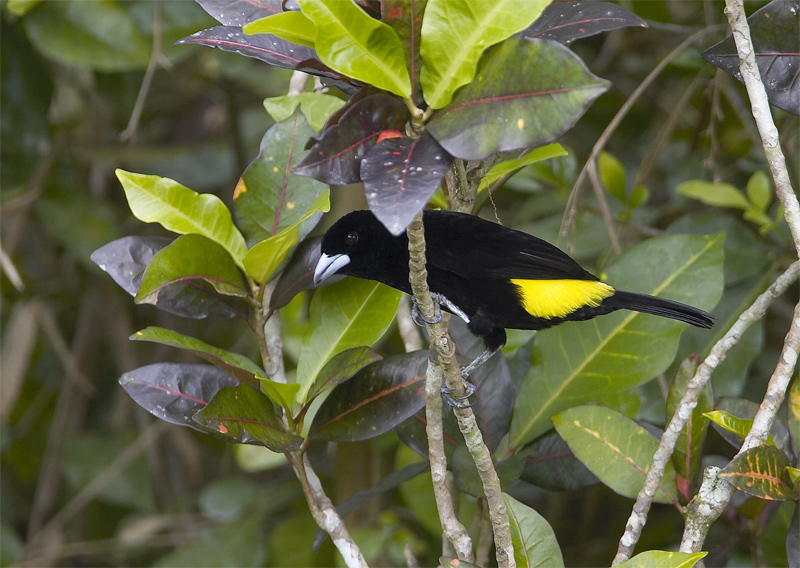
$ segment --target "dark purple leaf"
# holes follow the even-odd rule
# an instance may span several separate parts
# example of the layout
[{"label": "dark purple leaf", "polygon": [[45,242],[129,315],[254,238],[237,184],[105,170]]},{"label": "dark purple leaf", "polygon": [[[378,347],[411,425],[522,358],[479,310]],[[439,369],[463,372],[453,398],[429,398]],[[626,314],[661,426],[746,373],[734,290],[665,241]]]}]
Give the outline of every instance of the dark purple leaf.
[{"label": "dark purple leaf", "polygon": [[598,478],[587,469],[575,456],[565,441],[555,432],[550,432],[537,440],[517,454],[525,457],[525,464],[521,477],[526,482],[551,491],[571,491],[600,482]]},{"label": "dark purple leaf", "polygon": [[592,74],[575,54],[563,45],[550,41],[513,37],[487,51],[480,61],[475,80],[457,91],[450,105],[434,115],[426,128],[447,151],[456,157],[469,160],[485,158],[497,152],[536,147],[553,141],[575,124],[594,99],[607,89],[609,83]]},{"label": "dark purple leaf", "polygon": [[412,82],[412,89],[411,98],[417,106],[424,104],[419,79],[419,75],[422,64],[420,52],[421,31],[423,16],[427,0],[384,0],[382,7],[382,21],[392,27],[400,39],[404,50],[407,69]]},{"label": "dark purple leaf", "polygon": [[[341,504],[336,506],[336,511],[340,516],[345,517],[358,508],[372,499],[396,488],[403,483],[410,480],[429,469],[429,464],[425,461],[419,461],[411,464],[390,473],[378,482],[375,486],[359,491],[354,494]],[[311,548],[316,551],[325,541],[329,535],[322,528],[317,528],[314,540]]]},{"label": "dark purple leaf", "polygon": [[[270,308],[275,310],[286,306],[296,294],[304,290],[317,288],[313,281],[313,273],[321,253],[320,249],[322,237],[318,236],[306,239],[299,244],[280,276],[270,300]],[[320,286],[325,286],[339,281],[345,276],[339,275],[334,275],[323,282]]]},{"label": "dark purple leaf", "polygon": [[209,15],[225,26],[234,26],[241,27],[251,21],[283,12],[282,0],[195,0]]},{"label": "dark purple leaf", "polygon": [[[134,297],[138,292],[145,269],[155,255],[174,240],[163,237],[147,237],[129,236],[111,242],[92,253],[91,258],[99,267],[105,271],[127,292]],[[244,301],[215,294],[212,290],[195,282],[180,282],[162,289],[159,293],[155,306],[164,311],[187,318],[198,319],[209,317],[247,317],[249,309]]]},{"label": "dark purple leaf", "polygon": [[208,365],[168,363],[159,363],[142,367],[126,373],[120,377],[119,383],[137,404],[158,418],[171,423],[202,430],[192,419],[193,415],[205,407],[223,387],[237,386],[239,382],[218,368]]},{"label": "dark purple leaf", "polygon": [[359,101],[338,118],[338,122],[324,128],[318,142],[311,147],[307,155],[293,168],[295,174],[314,178],[331,185],[342,185],[361,181],[361,162],[365,155],[376,143],[381,132],[387,130],[402,130],[409,116],[406,106],[398,98],[385,94],[376,94]]},{"label": "dark purple leaf", "polygon": [[265,446],[275,452],[291,451],[300,447],[304,441],[301,437],[285,430],[276,416],[272,402],[265,395],[246,385],[240,385],[234,388],[224,388],[212,399],[208,405],[193,416],[193,420],[206,428],[217,431],[228,440],[237,443],[245,443]]},{"label": "dark purple leaf", "polygon": [[381,91],[369,85],[367,85],[350,96],[346,103],[333,113],[328,118],[320,132],[312,135],[306,143],[305,147],[306,151],[316,144],[327,130],[338,124],[342,117],[356,105],[368,97],[377,94],[386,94]]},{"label": "dark purple leaf", "polygon": [[424,405],[424,387],[428,351],[418,351],[412,353],[396,355],[365,367],[349,380],[334,389],[320,407],[310,429],[309,438],[318,441],[354,441],[368,439],[384,433],[414,414]]},{"label": "dark purple leaf", "polygon": [[309,59],[316,59],[316,51],[310,48],[294,44],[269,34],[262,34],[246,35],[238,26],[218,26],[203,30],[179,40],[175,45],[185,45],[196,44],[219,49],[257,59],[277,67],[295,69],[298,64]]},{"label": "dark purple leaf", "polygon": [[312,75],[316,75],[322,77],[324,86],[334,86],[348,94],[353,94],[358,90],[361,83],[353,79],[344,76],[332,70],[317,59],[307,59],[297,64],[296,69],[300,70]]},{"label": "dark purple leaf", "polygon": [[[769,99],[772,104],[795,115],[800,115],[800,51],[798,39],[798,29],[800,29],[800,3],[796,0],[774,0],[755,12],[748,19],[758,67]],[[728,36],[721,42],[704,51],[702,55],[704,60],[726,71],[742,82],[736,47],[732,36]]]},{"label": "dark purple leaf", "polygon": [[104,271],[108,273],[116,283],[132,296],[137,295],[145,269],[156,253],[174,241],[167,237],[151,237],[129,236],[113,241],[96,250],[91,254],[90,259]]},{"label": "dark purple leaf", "polygon": [[[472,373],[470,379],[478,387],[473,397],[473,411],[485,442],[492,453],[496,450],[501,438],[508,432],[515,396],[515,391],[508,365],[503,355],[498,353]],[[461,319],[453,317],[450,324],[450,334],[455,344],[457,356],[464,361],[471,361],[485,349],[483,340],[469,332],[466,324]]]},{"label": "dark purple leaf", "polygon": [[558,2],[549,5],[534,23],[520,34],[526,37],[552,40],[568,45],[575,40],[624,27],[635,26],[647,28],[645,21],[622,6],[609,2],[594,2],[577,1],[573,2]]},{"label": "dark purple leaf", "polygon": [[[455,450],[450,462],[456,487],[461,491],[477,498],[485,497],[482,480],[476,468],[474,460],[465,444],[461,444]],[[521,455],[515,455],[495,463],[495,468],[502,487],[507,487],[520,478],[525,461]]]},{"label": "dark purple leaf", "polygon": [[[249,244],[254,244],[268,238],[298,222],[307,212],[315,200],[325,188],[324,184],[316,180],[292,175],[290,170],[307,154],[302,145],[313,132],[300,110],[296,109],[292,116],[272,126],[263,137],[259,155],[247,168],[237,186],[234,196],[234,205],[239,225]],[[321,216],[312,216],[303,226],[299,236],[304,237],[314,226]]]},{"label": "dark purple leaf", "polygon": [[367,346],[361,346],[349,349],[336,355],[329,361],[325,365],[319,373],[310,389],[306,400],[310,401],[328,390],[333,388],[349,379],[364,367],[382,359],[380,355]]},{"label": "dark purple leaf", "polygon": [[454,158],[440,146],[435,139],[425,131],[419,138],[397,137],[381,141],[371,148],[362,159],[360,174],[365,186],[366,197],[370,210],[393,235],[398,235],[404,231],[418,212],[422,210],[438,188],[445,174],[452,164]]}]

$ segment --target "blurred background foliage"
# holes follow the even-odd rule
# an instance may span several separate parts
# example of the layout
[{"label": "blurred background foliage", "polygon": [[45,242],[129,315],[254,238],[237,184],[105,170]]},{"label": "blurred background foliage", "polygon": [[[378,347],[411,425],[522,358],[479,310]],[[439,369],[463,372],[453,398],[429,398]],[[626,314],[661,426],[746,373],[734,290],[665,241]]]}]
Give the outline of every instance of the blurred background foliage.
[{"label": "blurred background foliage", "polygon": [[[329,541],[312,551],[315,528],[299,486],[284,458],[257,447],[233,446],[189,430],[161,423],[134,404],[116,382],[124,372],[157,361],[198,362],[191,355],[127,339],[148,324],[172,328],[224,348],[246,353],[256,348],[246,324],[233,320],[193,322],[133,302],[88,259],[91,251],[123,235],[167,234],[133,219],[113,173],[115,168],[169,177],[197,191],[214,193],[230,205],[238,177],[257,154],[259,141],[272,122],[261,104],[265,97],[286,94],[290,73],[238,55],[172,43],[215,22],[190,0],[7,1],[0,3],[2,250],[2,379],[0,449],[0,565],[327,566],[339,562]],[[722,1],[627,0],[621,3],[650,23],[649,29],[624,29],[576,42],[573,48],[595,73],[613,84],[562,141],[570,156],[530,166],[493,191],[487,205],[501,221],[555,242],[571,186],[592,146],[625,101],[662,58],[694,32],[707,31],[659,74],[611,137],[599,165],[623,248],[660,233],[726,234],[726,293],[717,309],[719,334],[792,257],[785,227],[736,207],[713,207],[692,199],[692,179],[728,183],[749,195],[768,220],[778,215],[743,86],[702,60],[699,52],[727,35]],[[346,520],[369,561],[378,565],[404,565],[404,552],[410,551],[426,566],[440,555],[439,528],[429,482],[422,475],[356,509]],[[600,484],[567,494],[527,487],[529,501],[553,526],[568,565],[607,565],[625,526],[631,503]],[[312,460],[336,504],[419,458],[389,433],[368,442],[312,447]],[[715,394],[759,401],[779,352],[795,298],[781,298],[764,321],[754,326],[714,376]],[[785,536],[792,506],[740,500],[739,515],[715,525],[707,543],[707,565],[781,565],[782,539],[753,550],[754,520],[768,518]],[[613,254],[599,209],[588,189],[583,191],[576,225],[565,246],[589,268],[601,272]],[[621,394],[614,405],[633,417],[663,424],[664,380]],[[666,549],[679,538],[683,520],[673,507],[655,506],[640,546]],[[287,357],[295,357],[307,318],[306,305],[299,299],[282,312]],[[799,154],[797,117],[774,110],[796,188]],[[363,191],[333,190],[331,220],[363,204]],[[732,456],[735,450],[712,432],[707,455]],[[682,354],[706,343],[696,331],[684,332]],[[164,54],[153,61],[152,81],[137,106],[155,44]],[[377,349],[390,354],[402,345],[396,331]],[[764,518],[756,507],[774,507],[774,514]],[[464,497],[462,507],[471,509],[475,501]]]}]

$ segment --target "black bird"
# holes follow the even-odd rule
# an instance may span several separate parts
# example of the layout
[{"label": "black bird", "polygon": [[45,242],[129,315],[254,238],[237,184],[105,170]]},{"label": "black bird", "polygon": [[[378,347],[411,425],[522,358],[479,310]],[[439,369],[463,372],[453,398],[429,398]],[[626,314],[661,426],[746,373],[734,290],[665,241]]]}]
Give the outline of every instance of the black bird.
[{"label": "black bird", "polygon": [[[496,224],[473,215],[448,211],[426,210],[423,215],[429,287],[436,301],[445,309],[462,318],[472,333],[483,338],[487,350],[463,370],[464,377],[498,351],[507,342],[505,328],[542,330],[567,321],[586,320],[621,309],[626,309],[674,319],[702,328],[712,328],[714,316],[695,307],[666,299],[632,292],[618,291],[581,267],[560,249],[534,236]],[[377,281],[410,294],[408,238],[405,233],[395,237],[367,210],[351,212],[339,220],[324,235],[321,246],[322,254],[315,269],[314,282],[318,283],[336,273]]]}]

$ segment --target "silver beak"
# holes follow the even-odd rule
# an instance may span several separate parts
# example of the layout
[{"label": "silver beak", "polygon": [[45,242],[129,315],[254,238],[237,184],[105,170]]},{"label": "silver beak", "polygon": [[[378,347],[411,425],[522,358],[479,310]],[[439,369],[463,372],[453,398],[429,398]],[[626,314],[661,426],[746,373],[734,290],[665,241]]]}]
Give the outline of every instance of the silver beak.
[{"label": "silver beak", "polygon": [[345,254],[341,254],[330,256],[323,253],[318,262],[315,269],[313,279],[314,284],[318,284],[322,281],[336,273],[343,267],[350,263],[350,257]]}]

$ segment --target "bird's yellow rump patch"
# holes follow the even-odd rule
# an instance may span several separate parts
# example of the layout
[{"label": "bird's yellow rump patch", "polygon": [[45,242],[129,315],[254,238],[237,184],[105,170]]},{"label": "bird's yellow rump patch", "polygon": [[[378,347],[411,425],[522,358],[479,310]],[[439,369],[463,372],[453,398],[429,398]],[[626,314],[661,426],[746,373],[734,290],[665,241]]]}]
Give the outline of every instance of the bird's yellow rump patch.
[{"label": "bird's yellow rump patch", "polygon": [[511,279],[511,283],[517,286],[518,294],[524,309],[534,317],[545,318],[566,317],[571,313],[583,307],[598,307],[604,299],[614,294],[614,288],[609,285],[599,281],[595,281],[571,279],[539,280]]}]

